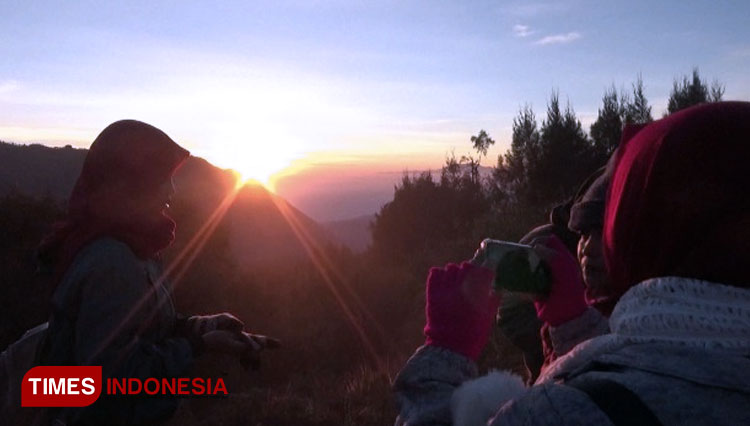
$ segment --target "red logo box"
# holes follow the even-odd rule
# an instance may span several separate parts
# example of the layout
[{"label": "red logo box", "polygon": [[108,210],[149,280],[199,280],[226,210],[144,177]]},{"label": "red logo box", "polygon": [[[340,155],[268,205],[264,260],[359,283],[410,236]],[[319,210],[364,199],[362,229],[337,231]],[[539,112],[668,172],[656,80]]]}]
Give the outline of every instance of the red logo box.
[{"label": "red logo box", "polygon": [[98,399],[102,390],[102,366],[38,366],[29,370],[24,376],[21,388],[21,407],[82,407],[90,405]]}]

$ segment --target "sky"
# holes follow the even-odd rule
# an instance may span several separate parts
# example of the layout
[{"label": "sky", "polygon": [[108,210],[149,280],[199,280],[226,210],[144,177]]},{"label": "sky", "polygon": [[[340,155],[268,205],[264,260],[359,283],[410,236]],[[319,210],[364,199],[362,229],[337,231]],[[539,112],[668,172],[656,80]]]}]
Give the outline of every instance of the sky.
[{"label": "sky", "polygon": [[613,85],[627,90],[640,73],[656,118],[665,111],[672,82],[698,67],[704,79],[721,81],[726,87],[725,98],[750,100],[750,1],[576,1],[334,1],[79,1],[75,2],[2,0],[0,8],[0,141],[87,147],[106,125],[123,117],[143,120],[160,128],[193,153],[221,167],[237,169],[245,179],[257,179],[318,221],[337,220],[376,212],[390,197],[403,172],[440,168],[447,154],[469,154],[469,138],[483,128],[497,141],[483,164],[491,167],[510,144],[513,119],[524,104],[531,105],[541,122],[551,91],[558,90],[562,101],[570,103],[586,130],[595,119],[604,90]]}]

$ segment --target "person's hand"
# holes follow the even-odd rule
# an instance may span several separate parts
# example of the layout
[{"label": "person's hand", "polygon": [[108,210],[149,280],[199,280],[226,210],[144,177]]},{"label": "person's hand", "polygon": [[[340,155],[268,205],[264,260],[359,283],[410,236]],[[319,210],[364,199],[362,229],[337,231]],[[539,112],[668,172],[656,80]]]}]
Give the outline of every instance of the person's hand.
[{"label": "person's hand", "polygon": [[232,314],[224,312],[224,313],[209,315],[199,315],[188,317],[186,325],[189,333],[192,333],[197,336],[202,336],[211,331],[222,330],[240,333],[244,328],[244,323]]},{"label": "person's hand", "polygon": [[201,336],[203,342],[205,346],[205,351],[233,355],[239,358],[241,356],[251,347],[247,340],[244,337],[242,333],[224,330],[214,330],[206,333]]},{"label": "person's hand", "polygon": [[281,347],[281,343],[279,340],[269,337],[261,335],[243,332],[242,335],[248,346],[244,352],[240,355],[240,362],[244,368],[248,369],[257,370],[260,368],[260,353],[266,349],[276,349]]},{"label": "person's hand", "polygon": [[556,326],[573,319],[583,314],[587,307],[585,296],[585,288],[578,263],[559,238],[554,236],[532,240],[532,245],[548,267],[551,280],[550,293],[546,296],[539,296],[534,303],[538,318],[552,326]]},{"label": "person's hand", "polygon": [[488,341],[493,319],[499,303],[499,297],[491,292],[490,285],[494,275],[493,271],[464,261],[460,266],[455,264],[449,264],[442,268],[434,267],[430,269],[426,286],[426,324],[424,331],[427,345],[433,345],[446,348],[475,360],[479,357],[482,350]]},{"label": "person's hand", "polygon": [[266,349],[276,349],[282,346],[279,340],[265,336],[243,332],[236,332],[224,330],[216,330],[206,333],[201,337],[206,351],[211,352],[231,355],[237,357],[244,368],[249,368],[257,371],[260,367],[260,353]]}]

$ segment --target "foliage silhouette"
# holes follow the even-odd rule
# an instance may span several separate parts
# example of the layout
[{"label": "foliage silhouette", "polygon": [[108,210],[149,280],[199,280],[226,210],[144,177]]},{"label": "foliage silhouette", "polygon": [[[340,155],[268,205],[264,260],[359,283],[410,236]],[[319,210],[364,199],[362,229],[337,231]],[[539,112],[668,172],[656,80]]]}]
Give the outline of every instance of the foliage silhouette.
[{"label": "foliage silhouette", "polygon": [[[176,305],[181,312],[196,313],[227,310],[236,313],[249,327],[283,339],[284,348],[265,360],[260,372],[250,374],[218,357],[198,365],[196,374],[215,374],[217,369],[224,371],[233,398],[207,401],[191,400],[171,424],[354,424],[371,425],[391,423],[396,414],[391,401],[389,380],[423,338],[425,272],[431,266],[468,259],[484,237],[516,241],[531,228],[546,222],[550,207],[567,200],[585,177],[598,168],[617,145],[624,122],[644,123],[653,120],[640,75],[628,94],[613,87],[606,89],[598,116],[587,137],[571,105],[561,107],[558,93],[552,92],[541,126],[530,104],[522,106],[513,121],[511,144],[489,171],[480,164],[495,142],[485,129],[470,138],[466,147],[477,155],[448,156],[441,170],[405,174],[394,188],[393,199],[382,207],[371,224],[372,246],[361,254],[334,245],[314,222],[292,207],[289,211],[318,244],[313,251],[319,263],[313,262],[279,211],[278,200],[258,188],[246,188],[175,285]],[[68,148],[0,144],[0,312],[0,348],[8,344],[29,328],[47,317],[48,284],[34,263],[34,248],[60,213],[87,151]],[[198,159],[190,159],[176,177],[178,191],[171,212],[178,223],[178,238],[164,258],[171,262],[236,184],[232,175]],[[702,102],[722,99],[724,87],[716,83],[709,89],[694,71],[693,81],[675,82],[675,106],[693,102],[692,93],[699,93]],[[480,365],[522,370],[519,352],[500,336],[495,336]],[[361,327],[382,356],[389,378],[376,369],[354,328]],[[354,309],[353,323],[342,314],[341,300]],[[332,294],[331,285],[340,292],[340,301]]]},{"label": "foliage silhouette", "polygon": [[715,80],[709,88],[708,83],[700,78],[698,67],[693,69],[691,78],[685,75],[679,83],[676,78],[674,81],[668,104],[668,113],[670,114],[689,107],[695,105],[708,102],[718,102],[722,100],[725,90],[724,86]]}]

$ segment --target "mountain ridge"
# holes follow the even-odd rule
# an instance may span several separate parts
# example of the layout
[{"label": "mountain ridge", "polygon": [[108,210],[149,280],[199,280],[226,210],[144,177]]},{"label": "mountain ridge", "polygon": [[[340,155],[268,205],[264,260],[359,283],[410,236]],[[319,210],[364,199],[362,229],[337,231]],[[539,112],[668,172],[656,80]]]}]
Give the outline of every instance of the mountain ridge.
[{"label": "mountain ridge", "polygon": [[[236,187],[236,174],[231,170],[218,168],[203,158],[191,156],[175,174],[175,184],[177,191],[169,213],[179,225],[175,246],[181,247],[201,229],[224,203],[224,211],[215,227],[226,234],[237,264],[245,268],[257,266],[272,258],[298,259],[308,256],[306,245],[300,241],[300,232],[321,246],[346,244],[337,239],[329,229],[308,216],[286,200],[261,186],[250,184]],[[62,203],[67,199],[79,174],[88,149],[68,147],[50,147],[38,144],[22,145],[0,141],[0,197],[14,192],[38,198],[49,198]]]}]

